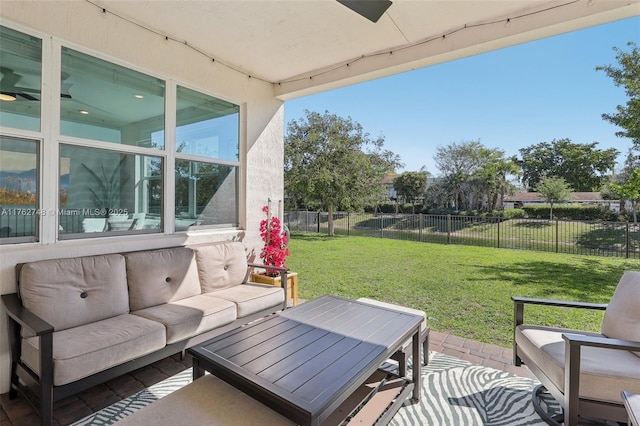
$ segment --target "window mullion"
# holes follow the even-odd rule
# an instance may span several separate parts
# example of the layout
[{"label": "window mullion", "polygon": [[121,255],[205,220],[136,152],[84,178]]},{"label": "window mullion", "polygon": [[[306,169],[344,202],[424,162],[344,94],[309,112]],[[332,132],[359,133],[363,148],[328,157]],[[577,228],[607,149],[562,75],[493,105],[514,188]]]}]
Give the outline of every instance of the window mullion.
[{"label": "window mullion", "polygon": [[60,107],[59,96],[53,96],[60,93],[60,43],[55,41],[50,37],[44,37],[43,42],[42,67],[41,130],[43,135],[41,148],[40,199],[40,243],[45,244],[52,244],[57,240],[59,219],[57,215],[59,206],[58,200],[59,194],[59,125]]},{"label": "window mullion", "polygon": [[166,155],[165,160],[165,165],[163,173],[164,184],[164,203],[163,207],[164,227],[164,233],[171,234],[175,232],[175,188],[176,182],[175,178],[176,140],[176,115],[177,107],[176,84],[175,80],[169,79],[166,81],[165,104],[165,151]]}]

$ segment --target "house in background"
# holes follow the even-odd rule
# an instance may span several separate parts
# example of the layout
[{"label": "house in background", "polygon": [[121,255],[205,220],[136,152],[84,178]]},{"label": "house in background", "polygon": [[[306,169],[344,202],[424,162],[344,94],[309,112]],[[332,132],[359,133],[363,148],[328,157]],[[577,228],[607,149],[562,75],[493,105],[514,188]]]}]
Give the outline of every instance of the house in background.
[{"label": "house in background", "polygon": [[393,173],[395,174],[391,174],[385,175],[381,181],[381,185],[383,185],[385,189],[385,193],[387,194],[388,200],[393,201],[398,201],[398,195],[395,189],[394,184],[394,179],[400,175]]},{"label": "house in background", "polygon": [[[640,0],[544,0],[451,2],[446,0],[394,2],[375,24],[334,0],[295,1],[144,1],[140,0],[0,1],[0,172],[11,178],[32,175],[31,187],[13,185],[0,199],[3,217],[0,235],[0,292],[16,292],[15,265],[25,261],[139,250],[221,240],[242,239],[251,256],[260,247],[259,228],[263,204],[283,199],[284,104],[286,100],[624,18],[640,15]],[[6,333],[0,334],[0,394],[9,389],[9,348]],[[0,328],[7,329],[5,310],[0,307]]]},{"label": "house in background", "polygon": [[[613,200],[603,199],[600,192],[572,192],[570,200],[564,203],[559,203],[555,205],[576,206],[595,206],[604,207],[617,212],[620,210],[620,200]],[[532,192],[520,192],[513,195],[509,195],[505,196],[505,209],[516,208],[520,208],[526,206],[546,205],[548,204],[538,193]]]}]

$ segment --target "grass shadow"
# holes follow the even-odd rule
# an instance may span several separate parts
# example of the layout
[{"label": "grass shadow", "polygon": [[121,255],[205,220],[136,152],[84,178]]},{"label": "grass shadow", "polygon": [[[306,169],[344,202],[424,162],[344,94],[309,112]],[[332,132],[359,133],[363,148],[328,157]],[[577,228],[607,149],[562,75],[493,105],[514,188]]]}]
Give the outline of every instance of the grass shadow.
[{"label": "grass shadow", "polygon": [[347,236],[341,235],[330,236],[326,234],[320,233],[314,233],[298,231],[292,231],[290,234],[290,238],[293,239],[312,242],[319,242],[332,240],[344,238],[347,238]]},{"label": "grass shadow", "polygon": [[538,229],[545,228],[549,227],[553,225],[553,223],[548,221],[519,220],[519,221],[515,223],[514,222],[512,226],[515,228],[523,228]]},{"label": "grass shadow", "polygon": [[[514,287],[525,287],[529,290],[529,294],[514,294],[514,296],[522,296],[544,298],[555,298],[557,294],[563,299],[607,303],[613,293],[622,274],[619,267],[611,265],[604,265],[597,261],[586,258],[570,266],[563,262],[541,261],[526,261],[512,263],[505,267],[477,265],[477,270],[482,271],[483,276],[478,276],[477,279],[492,281],[500,281],[511,282]],[[531,284],[535,284],[535,291],[531,291]]]}]

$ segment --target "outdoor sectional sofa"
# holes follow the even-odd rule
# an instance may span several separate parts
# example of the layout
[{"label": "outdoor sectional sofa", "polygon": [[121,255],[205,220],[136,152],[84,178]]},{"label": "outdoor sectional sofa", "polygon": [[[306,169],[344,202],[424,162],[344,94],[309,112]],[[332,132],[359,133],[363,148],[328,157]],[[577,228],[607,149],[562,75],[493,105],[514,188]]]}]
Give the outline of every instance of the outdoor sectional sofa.
[{"label": "outdoor sectional sofa", "polygon": [[[11,356],[11,398],[15,398],[18,391],[37,398],[43,425],[51,424],[53,402],[184,350],[224,332],[286,307],[285,292],[281,287],[246,282],[249,266],[242,242],[224,242],[204,245],[31,262],[17,265],[18,288],[16,293],[2,295],[9,317]],[[287,283],[286,276],[280,282]]]}]

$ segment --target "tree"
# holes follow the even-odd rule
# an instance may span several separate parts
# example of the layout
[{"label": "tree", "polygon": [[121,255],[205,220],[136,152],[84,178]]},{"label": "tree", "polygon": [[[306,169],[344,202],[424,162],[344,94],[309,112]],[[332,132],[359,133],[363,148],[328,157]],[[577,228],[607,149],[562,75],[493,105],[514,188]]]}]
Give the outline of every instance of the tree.
[{"label": "tree", "polygon": [[557,177],[544,177],[538,184],[535,189],[543,198],[547,202],[550,204],[550,220],[553,220],[553,207],[554,203],[561,203],[569,200],[571,195],[572,189],[563,178]]},{"label": "tree", "polygon": [[635,146],[640,149],[640,51],[634,42],[630,42],[626,44],[631,47],[630,51],[626,52],[616,47],[613,48],[616,53],[616,59],[621,67],[615,67],[611,65],[601,66],[596,67],[596,70],[605,72],[613,80],[616,87],[624,86],[626,94],[629,98],[625,106],[619,104],[616,108],[617,112],[613,114],[602,114],[602,118],[622,128],[623,130],[616,132],[616,136],[630,138]]},{"label": "tree", "polygon": [[333,209],[359,209],[369,205],[374,205],[384,197],[384,188],[379,182],[385,174],[401,166],[398,156],[390,151],[383,149],[384,138],[371,139],[368,133],[364,133],[361,125],[350,118],[342,118],[327,111],[323,114],[305,110],[306,117],[288,123],[285,139],[285,193],[305,206],[326,209],[329,219],[329,235],[334,236],[333,217]]},{"label": "tree", "polygon": [[522,184],[528,188],[535,188],[545,176],[551,176],[562,177],[575,191],[582,192],[599,191],[608,178],[608,172],[614,169],[619,151],[614,148],[603,150],[597,149],[598,142],[587,144],[577,144],[566,138],[550,142],[542,142],[519,150],[522,159],[518,161],[522,171]]},{"label": "tree", "polygon": [[516,162],[511,158],[504,158],[504,151],[495,150],[493,154],[493,159],[482,166],[478,173],[487,184],[488,188],[487,197],[488,210],[495,210],[497,206],[500,210],[504,210],[504,195],[515,193],[516,186],[507,179],[508,176],[518,176],[520,170]]},{"label": "tree", "polygon": [[[486,148],[478,141],[471,141],[458,144],[454,143],[447,146],[438,148],[434,157],[436,164],[443,175],[446,185],[450,189],[455,208],[459,209],[474,210],[480,208],[491,209],[495,204],[495,195],[500,191],[499,187],[505,185],[503,181],[513,168],[507,164],[512,161],[505,159],[503,150]],[[499,175],[502,168],[503,175]]]},{"label": "tree", "polygon": [[402,197],[403,202],[408,201],[414,205],[414,210],[416,201],[420,199],[424,199],[427,183],[428,172],[425,169],[417,172],[405,172],[398,176],[393,181],[393,185],[398,195]]},{"label": "tree", "polygon": [[630,148],[624,161],[622,169],[615,175],[611,177],[610,181],[602,188],[601,192],[602,198],[611,200],[616,199],[620,201],[620,211],[625,212],[625,199],[621,194],[616,191],[617,185],[623,184],[629,180],[636,169],[640,169],[640,155],[636,155],[633,148]]},{"label": "tree", "polygon": [[635,225],[637,222],[637,204],[640,203],[640,168],[635,168],[630,176],[623,184],[616,184],[614,183],[610,185],[615,192],[620,195],[622,199],[630,201],[632,207],[633,219]]},{"label": "tree", "polygon": [[469,200],[473,195],[468,191],[471,187],[465,184],[470,180],[471,175],[481,166],[481,151],[486,148],[478,141],[468,141],[457,144],[455,142],[444,147],[438,147],[433,158],[438,168],[442,174],[453,195],[453,204],[456,209],[464,208],[473,209],[470,205],[474,203]]}]

